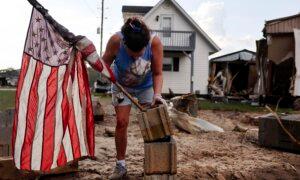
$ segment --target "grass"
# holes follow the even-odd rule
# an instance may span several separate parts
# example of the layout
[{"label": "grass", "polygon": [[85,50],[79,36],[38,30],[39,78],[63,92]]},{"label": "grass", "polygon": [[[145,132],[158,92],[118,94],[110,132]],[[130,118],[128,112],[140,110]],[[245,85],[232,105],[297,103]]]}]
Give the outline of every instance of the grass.
[{"label": "grass", "polygon": [[0,111],[11,108],[14,108],[15,104],[15,95],[16,91],[14,90],[0,90]]},{"label": "grass", "polygon": [[[208,110],[215,110],[228,111],[249,112],[264,112],[268,113],[268,111],[263,107],[258,107],[252,106],[249,104],[234,102],[236,103],[229,103],[217,102],[217,103],[207,100],[200,100],[199,103],[199,109]],[[0,90],[0,111],[11,108],[14,108],[15,104],[15,95],[16,91],[4,90]],[[106,95],[102,93],[92,93],[92,95],[102,98],[99,100],[105,104],[107,104],[111,103],[111,97],[110,95]],[[299,111],[293,111],[292,109],[288,108],[279,108],[278,111],[280,113],[300,113]],[[275,106],[271,106],[272,109],[275,109]]]},{"label": "grass", "polygon": [[[15,107],[15,95],[16,91],[14,90],[0,90],[0,111],[2,111],[6,109],[13,108]],[[99,93],[92,93],[92,95],[96,96],[101,97],[101,101],[106,101],[104,102],[110,103],[111,99],[111,97],[110,95],[106,95]]]},{"label": "grass", "polygon": [[[261,107],[251,106],[250,104],[235,102],[226,103],[222,102],[215,102],[217,103],[207,100],[200,100],[199,103],[199,109],[208,110],[213,110],[228,111],[247,112],[264,112],[268,113],[267,109],[265,107]],[[278,108],[278,113],[300,113],[297,111],[292,110],[294,109],[289,108]],[[277,107],[270,105],[271,108],[274,109]]]}]

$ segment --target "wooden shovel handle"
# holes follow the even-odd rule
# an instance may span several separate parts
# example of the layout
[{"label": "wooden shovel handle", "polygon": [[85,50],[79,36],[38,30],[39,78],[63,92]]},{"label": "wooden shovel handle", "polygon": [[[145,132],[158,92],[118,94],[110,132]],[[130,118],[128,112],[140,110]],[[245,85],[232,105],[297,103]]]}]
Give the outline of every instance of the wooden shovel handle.
[{"label": "wooden shovel handle", "polygon": [[136,101],[137,100],[133,98],[122,86],[123,85],[121,85],[117,82],[113,83],[129,98],[141,111],[145,111],[145,109]]}]

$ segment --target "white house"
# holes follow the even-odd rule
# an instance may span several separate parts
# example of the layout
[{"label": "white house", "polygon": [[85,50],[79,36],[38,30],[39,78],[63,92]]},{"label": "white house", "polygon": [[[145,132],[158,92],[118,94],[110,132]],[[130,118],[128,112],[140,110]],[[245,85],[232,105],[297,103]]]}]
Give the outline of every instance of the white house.
[{"label": "white house", "polygon": [[159,36],[164,46],[164,58],[163,62],[164,78],[163,93],[168,93],[170,88],[175,94],[183,94],[193,92],[203,94],[207,94],[207,89],[209,73],[209,60],[208,56],[220,50],[220,49],[213,41],[199,26],[185,11],[175,0],[160,0],[154,7],[144,6],[123,6],[122,10],[124,21],[128,18],[134,16],[138,16],[142,17],[151,30]]}]

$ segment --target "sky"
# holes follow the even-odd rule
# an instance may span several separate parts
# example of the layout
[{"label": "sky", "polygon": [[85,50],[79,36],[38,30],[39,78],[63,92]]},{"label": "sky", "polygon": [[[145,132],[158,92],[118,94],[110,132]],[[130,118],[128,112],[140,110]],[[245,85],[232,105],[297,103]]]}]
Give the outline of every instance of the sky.
[{"label": "sky", "polygon": [[[255,51],[255,40],[262,38],[262,31],[265,21],[277,18],[296,14],[300,12],[300,0],[204,0],[176,0],[185,10],[213,40],[222,50],[212,56],[215,56],[236,51],[243,49],[247,49]],[[30,4],[25,0],[11,0],[7,1],[3,1],[0,7],[0,38],[2,42],[0,45],[1,58],[0,59],[0,69],[9,68],[20,68],[22,55],[28,26],[32,8]],[[99,52],[100,46],[100,35],[97,33],[97,29],[100,25],[100,14],[101,0],[40,0],[39,1],[59,23],[63,25],[76,35],[82,35],[86,36],[94,42]],[[153,6],[160,0],[105,0],[104,38],[102,43],[104,48],[110,36],[119,30],[123,23],[121,11],[122,5],[132,5]]]}]

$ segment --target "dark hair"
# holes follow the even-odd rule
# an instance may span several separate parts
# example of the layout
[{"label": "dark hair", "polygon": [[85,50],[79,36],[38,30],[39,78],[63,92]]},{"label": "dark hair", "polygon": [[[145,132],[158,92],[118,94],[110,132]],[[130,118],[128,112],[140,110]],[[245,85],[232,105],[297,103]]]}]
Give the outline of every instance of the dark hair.
[{"label": "dark hair", "polygon": [[131,50],[135,52],[139,52],[140,51],[145,47],[146,47],[149,42],[150,38],[150,32],[148,28],[144,22],[139,19],[135,17],[131,18],[129,18],[122,27],[121,30],[122,33],[124,37],[124,39],[123,39],[126,46]]}]

